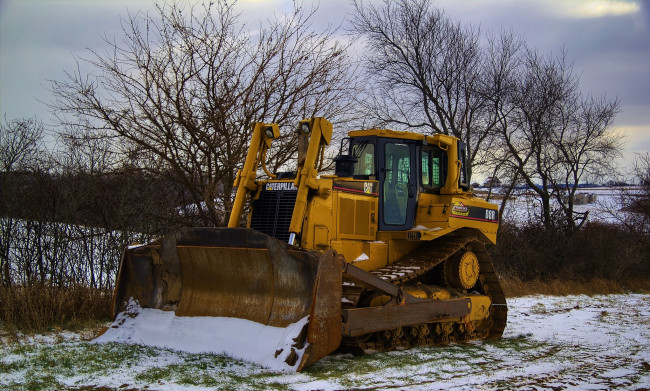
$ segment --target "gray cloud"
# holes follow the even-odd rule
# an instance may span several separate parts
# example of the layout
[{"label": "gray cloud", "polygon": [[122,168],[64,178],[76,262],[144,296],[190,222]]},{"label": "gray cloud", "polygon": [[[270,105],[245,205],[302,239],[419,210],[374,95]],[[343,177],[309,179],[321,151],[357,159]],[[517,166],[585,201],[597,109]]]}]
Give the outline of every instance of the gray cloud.
[{"label": "gray cloud", "polygon": [[647,109],[650,105],[650,1],[632,2],[641,6],[637,13],[613,14],[587,18],[568,17],[561,9],[565,2],[534,0],[523,1],[503,0],[472,0],[468,1],[438,0],[437,4],[458,20],[480,26],[484,30],[499,31],[503,29],[511,29],[524,35],[529,45],[545,53],[559,53],[563,47],[568,51],[568,58],[574,62],[574,70],[581,75],[581,85],[584,92],[621,98],[622,112],[616,119],[619,126],[650,126],[650,114]]},{"label": "gray cloud", "polygon": [[[587,4],[574,2],[539,0],[438,0],[433,3],[459,21],[497,32],[503,29],[511,29],[524,35],[528,43],[541,51],[558,53],[563,46],[575,64],[575,69],[581,76],[583,90],[595,94],[621,98],[623,112],[617,117],[616,126],[635,128],[635,148],[650,144],[642,141],[650,131],[650,6],[650,0],[627,2],[640,5],[638,12],[580,18],[574,13],[569,17],[568,4]],[[65,71],[74,71],[76,66],[73,56],[89,56],[86,47],[101,52],[107,48],[100,37],[105,34],[110,39],[121,39],[120,17],[126,17],[127,12],[135,13],[142,9],[153,11],[152,1],[73,1],[69,2],[0,0],[0,110],[10,118],[36,116],[46,119],[50,114],[38,100],[49,101],[46,79],[62,79]],[[251,29],[256,27],[260,19],[265,20],[292,10],[292,0],[282,0],[249,3],[240,0],[238,6]],[[321,0],[312,25],[315,29],[338,28],[353,10],[348,0]],[[316,1],[305,0],[305,7],[310,8]]]}]

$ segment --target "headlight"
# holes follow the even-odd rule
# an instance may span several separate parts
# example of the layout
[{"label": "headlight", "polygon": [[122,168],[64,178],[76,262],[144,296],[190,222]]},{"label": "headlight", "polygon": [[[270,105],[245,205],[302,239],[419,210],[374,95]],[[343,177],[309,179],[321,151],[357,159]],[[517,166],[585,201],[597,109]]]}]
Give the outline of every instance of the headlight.
[{"label": "headlight", "polygon": [[265,130],[265,136],[270,139],[273,139],[274,137],[274,132],[272,126],[266,126],[264,132]]},{"label": "headlight", "polygon": [[301,130],[303,134],[309,134],[311,130],[308,123],[306,122],[305,122],[301,124]]}]

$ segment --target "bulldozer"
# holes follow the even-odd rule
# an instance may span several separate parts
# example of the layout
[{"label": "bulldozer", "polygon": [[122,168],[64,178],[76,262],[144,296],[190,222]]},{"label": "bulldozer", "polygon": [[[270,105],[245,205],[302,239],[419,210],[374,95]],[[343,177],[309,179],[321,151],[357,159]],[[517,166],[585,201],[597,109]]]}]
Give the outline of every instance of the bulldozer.
[{"label": "bulldozer", "polygon": [[327,146],[332,142],[333,126],[326,118],[318,117],[301,120],[296,128],[301,141],[297,172],[269,173],[266,162],[267,152],[280,133],[278,124],[253,122],[251,142],[243,168],[238,171],[235,182],[236,193],[228,227],[186,228],[143,245],[127,247],[121,260],[114,293],[113,316],[117,316],[133,298],[143,307],[172,311],[178,316],[204,316],[241,318],[273,327],[284,327],[308,318],[285,361],[298,372],[335,351],[365,352],[404,349],[419,345],[443,345],[456,342],[500,338],[506,325],[507,309],[505,297],[485,247],[496,243],[498,216],[496,206],[474,196],[468,182],[466,147],[458,138],[442,134],[428,135],[384,129],[355,130],[341,140],[340,154],[334,158],[334,175],[321,174]]}]

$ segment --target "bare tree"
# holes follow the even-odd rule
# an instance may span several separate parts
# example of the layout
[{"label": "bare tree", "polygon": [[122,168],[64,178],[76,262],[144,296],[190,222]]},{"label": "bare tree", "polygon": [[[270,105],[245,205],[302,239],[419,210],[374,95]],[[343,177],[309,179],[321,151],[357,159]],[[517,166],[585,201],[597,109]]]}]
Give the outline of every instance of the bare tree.
[{"label": "bare tree", "polygon": [[28,168],[38,161],[41,150],[40,144],[44,136],[44,126],[40,121],[31,118],[19,119],[8,121],[5,115],[0,134],[0,172],[9,172]]},{"label": "bare tree", "polygon": [[617,173],[616,160],[620,155],[622,139],[612,134],[611,127],[615,116],[619,110],[619,100],[609,100],[604,97],[597,98],[577,96],[561,109],[561,124],[552,135],[552,143],[556,149],[558,163],[554,175],[550,176],[556,200],[567,229],[571,231],[578,229],[586,220],[587,214],[576,213],[574,206],[575,195],[579,185],[584,178],[606,177]]},{"label": "bare tree", "polygon": [[[316,115],[328,116],[334,120],[345,117],[354,86],[350,62],[345,54],[346,47],[335,42],[331,32],[311,33],[309,21],[313,14],[297,8],[290,14],[260,25],[256,33],[249,33],[239,21],[232,4],[221,2],[189,6],[174,2],[157,5],[157,16],[138,14],[131,16],[123,23],[124,39],[121,43],[106,41],[112,46],[112,53],[92,53],[92,58],[82,61],[93,70],[85,75],[80,71],[70,74],[66,81],[53,81],[51,89],[56,99],[50,104],[63,126],[74,128],[83,127],[111,140],[113,150],[142,169],[183,187],[204,224],[224,225],[228,219],[236,170],[244,159],[253,121],[277,122],[282,127],[293,127],[299,119]],[[272,149],[270,159],[272,169],[283,166],[296,151],[295,132],[290,132],[281,143],[285,147]]]},{"label": "bare tree", "polygon": [[499,110],[499,131],[503,142],[507,149],[504,155],[509,163],[510,170],[515,167],[517,174],[540,199],[539,220],[548,228],[560,226],[572,232],[580,227],[588,216],[577,214],[574,209],[573,198],[580,183],[586,176],[612,172],[614,159],[618,156],[622,141],[611,134],[611,125],[619,107],[619,100],[610,100],[604,97],[597,99],[583,96],[579,89],[579,79],[574,72],[563,51],[559,57],[543,56],[536,51],[524,47],[517,55],[518,59],[508,75],[510,87],[492,98]]},{"label": "bare tree", "polygon": [[480,90],[485,80],[481,80],[485,59],[479,42],[480,34],[479,29],[452,21],[442,10],[433,7],[432,0],[402,0],[365,3],[361,0],[354,0],[355,12],[351,31],[364,37],[368,49],[364,61],[367,77],[372,88],[360,103],[377,126],[394,125],[431,133],[441,133],[456,136],[467,145],[470,170],[495,124],[488,102]]},{"label": "bare tree", "polygon": [[5,116],[0,128],[0,285],[11,285],[14,279],[14,266],[12,262],[12,252],[17,242],[17,235],[20,228],[20,222],[18,218],[21,211],[19,206],[22,196],[19,187],[31,170],[36,167],[44,154],[41,143],[44,136],[44,125],[36,119],[18,119],[9,121]]},{"label": "bare tree", "polygon": [[486,130],[486,147],[478,151],[474,163],[478,165],[478,172],[491,179],[487,197],[488,202],[491,199],[495,183],[501,183],[500,194],[501,199],[499,211],[499,220],[502,220],[506,205],[515,191],[516,187],[522,184],[522,179],[508,147],[502,140],[502,133],[509,129],[512,106],[509,102],[515,90],[517,70],[521,67],[521,58],[520,54],[525,45],[523,38],[512,31],[504,30],[497,34],[489,33],[486,37],[486,44],[483,50],[483,59],[480,77],[477,90],[484,101],[485,109],[484,113],[489,117],[490,128]]},{"label": "bare tree", "polygon": [[611,212],[612,216],[625,225],[629,232],[633,233],[647,242],[650,234],[650,152],[637,155],[634,161],[633,173],[632,174],[638,183],[639,188],[622,188],[620,202],[617,206],[624,205],[624,209],[617,208]]}]

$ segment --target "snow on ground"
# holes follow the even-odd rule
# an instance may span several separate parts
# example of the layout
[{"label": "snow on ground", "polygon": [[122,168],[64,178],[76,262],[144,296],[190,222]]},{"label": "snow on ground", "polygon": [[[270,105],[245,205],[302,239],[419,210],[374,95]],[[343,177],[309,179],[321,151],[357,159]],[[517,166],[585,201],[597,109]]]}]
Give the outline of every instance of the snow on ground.
[{"label": "snow on ground", "polygon": [[[174,312],[140,307],[136,300],[131,299],[125,311],[119,314],[113,323],[104,334],[93,341],[97,343],[115,342],[133,344],[141,344],[154,347],[180,350],[190,353],[203,353],[222,354],[258,364],[266,368],[279,371],[295,371],[306,348],[299,349],[291,348],[307,321],[307,317],[285,328],[267,326],[245,319],[217,317],[176,317]],[[298,355],[294,365],[290,366],[285,362],[292,350]]]},{"label": "snow on ground", "polygon": [[[595,187],[591,188],[579,188],[576,195],[587,195],[592,196],[592,202],[584,204],[575,203],[574,208],[575,213],[588,213],[588,220],[593,222],[620,223],[625,217],[628,212],[623,211],[625,195],[630,196],[639,193],[639,189],[635,187],[620,188],[600,187]],[[535,217],[541,214],[541,204],[537,195],[531,191],[515,195],[506,205],[503,217],[505,221],[520,223],[524,223],[532,221],[539,221],[539,217]],[[502,200],[500,199],[497,191],[495,194],[497,198],[492,198],[489,202],[500,205]],[[483,189],[478,189],[476,195],[480,197],[485,197],[488,193]],[[553,207],[558,207],[557,201],[554,199],[551,200]]]},{"label": "snow on ground", "polygon": [[[156,390],[259,389],[331,390],[344,389],[482,390],[513,389],[558,390],[602,390],[617,389],[634,390],[650,388],[650,295],[631,295],[550,297],[538,296],[508,299],[509,317],[504,337],[501,341],[450,345],[445,347],[420,347],[408,350],[355,356],[340,354],[330,355],[301,373],[290,373],[268,370],[258,365],[219,355],[188,353],[165,348],[109,342],[95,343],[67,338],[32,338],[16,344],[0,338],[0,388],[10,389],[113,388],[130,388]],[[199,318],[194,326],[191,321],[174,324],[176,334],[190,336],[196,333],[197,342],[203,341],[206,347],[212,344],[211,336],[221,335],[225,331],[218,327],[209,333],[199,332],[206,327]],[[242,342],[252,350],[269,348]],[[150,327],[156,329],[160,320],[150,319]],[[242,335],[252,330],[241,328]]]}]

